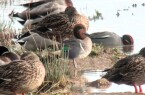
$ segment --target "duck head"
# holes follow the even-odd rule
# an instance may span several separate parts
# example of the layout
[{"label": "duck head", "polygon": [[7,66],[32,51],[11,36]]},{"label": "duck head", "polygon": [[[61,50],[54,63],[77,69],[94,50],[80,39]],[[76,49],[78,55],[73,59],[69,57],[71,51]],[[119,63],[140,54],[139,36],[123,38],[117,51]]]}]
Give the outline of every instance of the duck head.
[{"label": "duck head", "polygon": [[86,38],[88,35],[86,32],[86,27],[85,29],[84,25],[80,24],[78,24],[74,26],[73,31],[74,36],[78,39],[82,39],[82,40]]},{"label": "duck head", "polygon": [[134,49],[134,40],[132,36],[127,34],[126,34],[122,36],[123,50],[123,52],[127,53],[131,53]]},{"label": "duck head", "polygon": [[17,54],[13,52],[6,52],[1,55],[8,58],[12,61],[17,60],[20,60],[20,56]]},{"label": "duck head", "polygon": [[139,54],[145,57],[145,47],[143,47],[139,52]]},{"label": "duck head", "polygon": [[126,35],[128,34],[122,36],[122,41],[123,45],[133,45],[134,44],[134,40],[132,36],[130,35]]}]

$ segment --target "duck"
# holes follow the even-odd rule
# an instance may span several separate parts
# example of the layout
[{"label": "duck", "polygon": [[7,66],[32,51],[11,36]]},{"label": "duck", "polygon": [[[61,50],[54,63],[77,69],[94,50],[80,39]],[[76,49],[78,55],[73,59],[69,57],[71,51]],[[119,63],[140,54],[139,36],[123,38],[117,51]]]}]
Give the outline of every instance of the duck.
[{"label": "duck", "polygon": [[73,30],[74,38],[66,40],[63,41],[63,45],[64,47],[62,48],[64,53],[68,54],[68,58],[73,60],[74,67],[77,68],[78,68],[77,63],[75,60],[75,59],[79,59],[87,57],[90,53],[92,49],[92,42],[89,36],[86,32],[85,26],[81,24],[76,24],[78,25],[75,25]]},{"label": "duck", "polygon": [[[47,48],[54,49],[52,48],[57,48],[58,45],[59,47],[60,43],[54,40],[44,38],[39,35],[39,34],[31,32],[28,32],[21,35],[23,36],[19,37],[18,38],[16,41],[17,42],[27,50],[32,51],[43,50]],[[57,47],[54,47],[55,46]]]},{"label": "duck", "polygon": [[20,6],[23,6],[27,8],[27,9],[21,12],[22,13],[16,12],[15,14],[14,10],[8,15],[11,17],[17,17],[21,19],[23,19],[18,21],[18,22],[23,25],[28,26],[30,24],[38,22],[42,20],[44,16],[45,17],[47,15],[55,14],[61,12],[63,12],[67,6],[73,6],[73,4],[71,0],[39,0],[41,1],[27,3],[23,4],[20,4]]},{"label": "duck", "polygon": [[121,37],[117,34],[113,32],[104,31],[102,32],[97,32],[90,34],[90,36],[92,40],[93,43],[102,44],[104,46],[116,46],[129,45],[133,45],[134,43],[133,37],[131,35],[125,34]]},{"label": "duck", "polygon": [[[121,59],[109,69],[103,70],[108,72],[101,78],[104,78],[112,82],[119,84],[124,84],[134,86],[135,90],[135,93],[143,93],[143,91],[141,85],[145,84],[145,47],[144,47],[138,52],[140,53],[136,54],[130,55],[122,59]],[[138,85],[139,89],[137,87]]]},{"label": "duck", "polygon": [[73,27],[78,24],[80,24],[84,25],[84,26],[87,32],[89,26],[89,22],[85,16],[79,15],[75,7],[70,6],[65,9],[65,12],[60,12],[62,13],[55,14],[48,16],[47,16],[38,23],[34,24],[33,25],[33,29],[32,27],[31,32],[37,33],[41,36],[43,37],[52,39],[55,35],[57,41],[59,42],[60,40],[63,41],[64,39],[73,37]]},{"label": "duck", "polygon": [[36,89],[43,83],[45,75],[45,69],[42,63],[37,55],[33,52],[24,52],[21,56],[21,60],[13,61],[8,64],[0,66],[0,93],[8,93],[16,95],[20,94],[25,95],[27,93],[32,91]]},{"label": "duck", "polygon": [[132,36],[128,34],[125,34],[121,37],[117,34],[113,32],[105,31],[101,32],[97,32],[90,34],[90,36],[92,40],[92,42],[96,44],[100,44],[105,47],[119,47],[120,48],[121,46],[121,50],[125,53],[131,53],[134,49],[134,40]]}]

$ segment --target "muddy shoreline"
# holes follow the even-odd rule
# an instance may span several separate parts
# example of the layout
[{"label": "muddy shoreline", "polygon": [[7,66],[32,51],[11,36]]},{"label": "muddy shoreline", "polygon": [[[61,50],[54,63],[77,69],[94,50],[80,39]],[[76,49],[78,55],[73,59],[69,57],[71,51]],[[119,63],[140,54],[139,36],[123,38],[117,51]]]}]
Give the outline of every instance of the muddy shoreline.
[{"label": "muddy shoreline", "polygon": [[[86,58],[82,59],[77,59],[78,67],[80,68],[76,69],[81,72],[83,71],[92,70],[104,70],[104,69],[112,67],[118,60],[127,56],[127,55],[119,51],[119,52],[113,49],[104,49],[103,52],[101,52],[94,56],[90,56]],[[141,94],[136,94],[132,92],[121,92],[117,93],[119,92],[115,93],[101,93],[103,92],[99,93],[100,92],[96,93],[80,93],[82,89],[84,86],[85,85],[86,87],[86,81],[88,80],[83,79],[78,73],[78,76],[71,81],[73,81],[73,85],[76,89],[77,88],[75,92],[75,90],[68,94],[69,95],[139,95]],[[72,62],[71,63],[72,65]]]}]

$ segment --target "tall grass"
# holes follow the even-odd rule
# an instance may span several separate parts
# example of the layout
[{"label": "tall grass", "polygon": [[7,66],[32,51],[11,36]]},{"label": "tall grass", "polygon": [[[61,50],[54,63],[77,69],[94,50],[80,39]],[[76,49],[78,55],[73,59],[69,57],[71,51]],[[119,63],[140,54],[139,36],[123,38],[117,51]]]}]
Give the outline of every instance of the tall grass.
[{"label": "tall grass", "polygon": [[103,52],[104,48],[104,46],[100,44],[95,44],[94,42],[91,53],[88,55],[91,57],[95,57],[99,55],[99,54]]},{"label": "tall grass", "polygon": [[[56,49],[56,47],[55,45],[52,49],[48,49],[46,45],[46,49],[42,51],[41,50],[37,50],[36,52],[40,58],[40,59],[43,63],[45,67],[46,71],[46,75],[45,80],[43,84],[38,90],[36,93],[41,93],[39,92],[47,93],[51,92],[56,89],[63,88],[65,88],[67,86],[68,82],[68,78],[70,74],[69,71],[68,64],[69,60],[68,62],[68,57],[63,51],[62,53],[60,48],[60,50]],[[0,37],[0,43],[8,41],[10,41],[10,44],[12,38],[10,34],[14,32],[13,30],[3,22],[0,22],[0,34],[2,34],[2,37]],[[17,48],[17,45],[14,44],[10,46],[7,45],[6,47],[7,47],[13,51],[13,52],[17,52],[17,53],[21,54],[26,50],[24,49],[16,49],[15,51],[15,48]],[[39,44],[41,43],[37,43],[35,44]],[[58,54],[55,53],[58,52]]]},{"label": "tall grass", "polygon": [[11,28],[11,25],[4,22],[5,21],[0,21],[0,45],[3,45],[9,47],[10,46],[12,41],[10,40],[14,37],[15,33]]},{"label": "tall grass", "polygon": [[[48,93],[54,91],[58,89],[61,89],[66,87],[68,83],[68,79],[70,75],[70,71],[68,67],[68,62],[69,64],[68,57],[67,55],[66,57],[66,53],[60,50],[56,50],[56,48],[53,48],[53,51],[51,51],[47,49],[43,52],[45,52],[45,55],[44,53],[42,54],[41,52],[40,58],[44,65],[46,70],[46,75],[45,80],[43,84],[39,89],[37,92],[38,93],[42,92],[44,93]],[[57,52],[61,54],[56,55],[54,52]],[[50,57],[50,52],[53,52],[51,55]]]}]

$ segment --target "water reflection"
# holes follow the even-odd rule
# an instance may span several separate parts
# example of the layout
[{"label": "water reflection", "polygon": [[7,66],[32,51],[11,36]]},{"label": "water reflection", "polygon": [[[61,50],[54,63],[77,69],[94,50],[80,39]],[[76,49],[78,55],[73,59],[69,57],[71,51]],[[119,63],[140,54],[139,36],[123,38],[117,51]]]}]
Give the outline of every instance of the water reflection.
[{"label": "water reflection", "polygon": [[[108,93],[123,92],[135,92],[134,87],[133,86],[129,86],[124,84],[119,85],[114,83],[110,83],[110,85],[106,85],[106,87],[102,88],[101,88],[97,86],[96,86],[97,87],[93,86],[87,84],[95,81],[101,79],[101,75],[102,77],[105,73],[106,72],[96,71],[85,71],[82,75],[88,82],[86,84],[86,88],[84,92],[89,93]],[[141,86],[144,88],[142,89],[145,89],[145,85]],[[95,84],[97,85],[97,83]],[[144,90],[143,92],[145,92]]]},{"label": "water reflection", "polygon": [[122,47],[122,51],[127,54],[131,54],[132,53],[134,49],[134,45],[125,45]]}]

